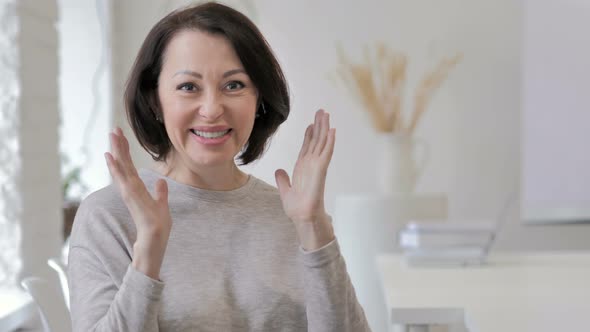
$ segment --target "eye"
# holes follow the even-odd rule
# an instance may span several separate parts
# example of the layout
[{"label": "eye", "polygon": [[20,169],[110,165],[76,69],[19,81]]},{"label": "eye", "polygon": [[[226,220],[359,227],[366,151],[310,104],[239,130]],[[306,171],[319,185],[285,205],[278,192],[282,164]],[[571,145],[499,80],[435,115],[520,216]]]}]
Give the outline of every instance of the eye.
[{"label": "eye", "polygon": [[229,90],[233,91],[241,89],[245,87],[245,86],[242,82],[238,81],[231,81],[225,86],[227,90]]},{"label": "eye", "polygon": [[178,91],[179,90],[186,91],[196,91],[197,89],[197,88],[194,84],[190,83],[184,83],[177,86]]}]

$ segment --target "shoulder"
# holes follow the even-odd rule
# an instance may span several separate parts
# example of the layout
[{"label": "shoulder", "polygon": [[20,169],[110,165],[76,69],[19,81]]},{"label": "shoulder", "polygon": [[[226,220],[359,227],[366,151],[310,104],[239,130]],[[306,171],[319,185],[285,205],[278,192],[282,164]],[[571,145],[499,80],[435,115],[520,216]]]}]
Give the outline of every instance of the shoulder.
[{"label": "shoulder", "polygon": [[244,203],[244,208],[250,210],[262,223],[265,219],[274,224],[280,224],[285,223],[292,226],[292,223],[285,213],[283,207],[281,198],[278,189],[274,186],[260,179],[254,178],[255,184],[249,193],[248,198]]},{"label": "shoulder", "polygon": [[87,218],[104,216],[123,216],[128,215],[128,211],[115,185],[112,184],[92,193],[81,202],[77,215],[83,216]]},{"label": "shoulder", "polygon": [[281,201],[280,196],[278,189],[274,186],[258,178],[254,177],[253,182],[254,180],[254,185],[252,189],[250,197],[260,200],[261,203],[276,205],[276,204],[281,205]]},{"label": "shoulder", "polygon": [[114,185],[109,185],[91,194],[82,201],[77,211],[73,225],[71,241],[72,245],[88,246],[94,243],[98,245],[100,243],[104,244],[114,237],[119,241],[127,242],[127,238],[135,231],[134,225],[127,209],[117,189]]},{"label": "shoulder", "polygon": [[[124,202],[116,185],[111,184],[90,194],[82,201],[80,206],[76,215],[76,219],[80,219],[82,225],[89,222],[96,224],[104,223],[129,224],[133,225],[128,209]],[[152,192],[154,184],[157,179],[153,173],[142,170],[139,171],[140,180],[145,184],[147,190]]]},{"label": "shoulder", "polygon": [[76,214],[69,243],[68,265],[72,278],[96,278],[98,273],[108,275],[116,284],[120,285],[133,255],[133,246],[137,233],[133,222],[117,188],[112,184],[91,194],[83,200]]},{"label": "shoulder", "polygon": [[126,207],[115,185],[111,184],[88,195],[82,202],[80,206],[80,212],[95,212],[103,210],[111,211],[112,213],[122,212],[118,210],[126,210]]}]

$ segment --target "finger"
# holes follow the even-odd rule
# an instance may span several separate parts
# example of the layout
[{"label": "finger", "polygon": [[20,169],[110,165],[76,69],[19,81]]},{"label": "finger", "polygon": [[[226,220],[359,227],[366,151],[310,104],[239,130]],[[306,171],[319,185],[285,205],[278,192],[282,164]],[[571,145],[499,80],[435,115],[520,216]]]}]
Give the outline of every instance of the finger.
[{"label": "finger", "polygon": [[128,141],[121,128],[116,126],[115,130],[113,130],[112,134],[114,134],[117,141],[119,147],[119,151],[121,154],[123,156],[129,152],[129,145]]},{"label": "finger", "polygon": [[131,157],[129,143],[126,137],[119,127],[118,129],[120,134],[119,133],[119,137],[121,148],[121,156],[123,163],[124,167],[126,167],[126,170],[128,174],[133,175],[137,175],[137,171]]},{"label": "finger", "polygon": [[122,147],[124,152],[129,150],[129,146],[128,141],[121,127],[117,126],[116,130],[116,134],[117,134],[119,138],[121,143],[121,147]]},{"label": "finger", "polygon": [[301,150],[300,151],[299,158],[300,158],[306,154],[309,149],[312,133],[313,127],[314,126],[310,124],[306,129],[304,137],[304,139]]},{"label": "finger", "polygon": [[116,128],[110,135],[112,153],[105,153],[105,157],[112,177],[121,194],[123,199],[130,210],[141,208],[141,202],[148,202],[148,198],[151,198],[145,186],[137,174],[130,157],[128,149],[125,148],[124,136],[120,128]]},{"label": "finger", "polygon": [[114,158],[112,154],[108,152],[107,151],[104,155],[107,165],[109,172],[117,184],[121,176],[121,172],[120,167],[117,162]]},{"label": "finger", "polygon": [[282,199],[283,199],[291,187],[289,176],[285,170],[283,169],[279,169],[275,171],[275,178],[280,195]]},{"label": "finger", "polygon": [[320,123],[320,129],[318,138],[318,142],[315,151],[317,155],[321,154],[323,150],[327,140],[327,136],[329,131],[329,113],[325,112],[324,112],[321,118]]},{"label": "finger", "polygon": [[155,200],[161,203],[163,203],[167,204],[168,202],[168,188],[167,183],[164,179],[160,179],[156,182],[155,187]]},{"label": "finger", "polygon": [[327,138],[326,146],[322,152],[321,157],[329,164],[333,155],[333,153],[335,145],[336,134],[336,130],[335,128],[331,128],[328,133]]},{"label": "finger", "polygon": [[127,188],[129,184],[129,179],[127,175],[126,170],[121,161],[120,154],[120,146],[119,137],[116,132],[110,134],[111,143],[111,147],[112,153],[105,153],[105,157],[107,161],[107,166],[115,184],[119,189],[125,201],[128,193]]},{"label": "finger", "polygon": [[114,138],[117,142],[120,142],[120,138],[124,135],[119,127],[117,127],[111,131],[110,136]]},{"label": "finger", "polygon": [[109,137],[111,148],[111,154],[114,159],[115,160],[120,161],[121,159],[121,147],[120,140],[118,135],[115,130],[114,132],[109,133]]},{"label": "finger", "polygon": [[309,153],[313,153],[315,151],[317,143],[318,143],[318,139],[320,128],[320,123],[323,110],[322,111],[321,109],[316,112],[313,126],[313,130],[312,137],[310,143]]},{"label": "finger", "polygon": [[130,154],[129,143],[121,129],[122,128],[117,127],[110,135],[111,139],[111,148],[113,152],[114,157],[118,162],[120,166],[123,175],[128,176],[132,176],[137,175],[137,171],[135,167]]},{"label": "finger", "polygon": [[116,128],[116,133],[118,136],[121,142],[121,146],[124,151],[129,151],[129,145],[128,141],[121,128],[119,127]]}]

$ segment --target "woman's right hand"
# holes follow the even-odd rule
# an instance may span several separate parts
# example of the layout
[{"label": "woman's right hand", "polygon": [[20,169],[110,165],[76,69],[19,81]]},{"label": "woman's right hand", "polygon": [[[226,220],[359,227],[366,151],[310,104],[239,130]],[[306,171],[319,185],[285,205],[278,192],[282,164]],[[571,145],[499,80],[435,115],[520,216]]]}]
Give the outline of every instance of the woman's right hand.
[{"label": "woman's right hand", "polygon": [[159,275],[172,224],[168,203],[168,188],[165,180],[159,179],[155,185],[155,193],[154,197],[149,193],[145,185],[139,176],[131,158],[128,142],[121,129],[117,128],[110,136],[111,147],[112,153],[106,152],[105,157],[110,174],[119,190],[123,200],[128,209],[137,229],[137,238],[133,247],[133,259],[132,266],[152,279],[159,279]]}]

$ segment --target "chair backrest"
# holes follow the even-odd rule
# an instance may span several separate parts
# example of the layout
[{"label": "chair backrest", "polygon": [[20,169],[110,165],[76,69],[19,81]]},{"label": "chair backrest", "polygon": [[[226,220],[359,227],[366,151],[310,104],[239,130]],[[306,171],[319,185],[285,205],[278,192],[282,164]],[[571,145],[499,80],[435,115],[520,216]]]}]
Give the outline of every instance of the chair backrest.
[{"label": "chair backrest", "polygon": [[62,292],[56,278],[56,283],[51,283],[44,279],[37,277],[27,277],[21,281],[21,285],[29,292],[39,309],[46,332],[72,332],[70,315],[63,298]]},{"label": "chair backrest", "polygon": [[67,309],[70,310],[70,304],[68,280],[67,278],[66,267],[60,259],[56,258],[49,258],[48,261],[48,265],[55,270],[57,274],[60,281],[63,296]]}]

